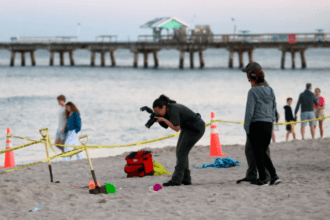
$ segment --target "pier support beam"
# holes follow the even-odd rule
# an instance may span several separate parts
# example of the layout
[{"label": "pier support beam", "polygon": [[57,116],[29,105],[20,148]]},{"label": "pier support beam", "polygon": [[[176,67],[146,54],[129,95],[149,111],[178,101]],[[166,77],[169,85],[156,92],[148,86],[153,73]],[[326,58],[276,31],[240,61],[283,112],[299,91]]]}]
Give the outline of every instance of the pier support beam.
[{"label": "pier support beam", "polygon": [[74,55],[73,51],[71,51],[69,52],[70,60],[70,65],[73,66],[74,66]]},{"label": "pier support beam", "polygon": [[301,50],[300,53],[302,65],[302,69],[305,69],[307,65],[306,65],[305,50]]},{"label": "pier support beam", "polygon": [[36,64],[35,54],[34,51],[30,51],[31,62],[32,66],[35,66]]},{"label": "pier support beam", "polygon": [[244,65],[243,60],[243,53],[241,50],[239,53],[239,68],[243,68]]},{"label": "pier support beam", "polygon": [[114,51],[110,51],[111,65],[113,68],[116,64]]},{"label": "pier support beam", "polygon": [[282,52],[281,63],[281,69],[285,69],[285,57],[286,51],[283,50]]},{"label": "pier support beam", "polygon": [[95,66],[95,53],[93,50],[91,53],[91,66]]},{"label": "pier support beam", "polygon": [[144,68],[147,68],[148,66],[148,54],[146,51],[144,54]]},{"label": "pier support beam", "polygon": [[200,63],[200,68],[203,68],[205,64],[204,62],[204,58],[203,51],[199,51]]},{"label": "pier support beam", "polygon": [[180,51],[180,57],[179,68],[182,69],[183,69],[184,65],[184,51]]},{"label": "pier support beam", "polygon": [[105,52],[101,52],[101,65],[102,67],[105,66]]},{"label": "pier support beam", "polygon": [[64,52],[62,51],[60,51],[60,65],[63,66],[64,64]]},{"label": "pier support beam", "polygon": [[194,53],[192,52],[190,52],[190,68],[194,68]]},{"label": "pier support beam", "polygon": [[253,54],[253,50],[249,50],[248,52],[249,62],[254,62],[253,59],[254,61]]},{"label": "pier support beam", "polygon": [[21,52],[21,66],[25,66],[25,52]]},{"label": "pier support beam", "polygon": [[54,51],[50,51],[50,60],[49,65],[52,66],[54,65]]},{"label": "pier support beam", "polygon": [[14,51],[11,52],[11,57],[10,66],[14,66],[15,64],[15,58],[16,52]]},{"label": "pier support beam", "polygon": [[292,69],[295,69],[295,51],[293,51],[291,52],[292,60]]},{"label": "pier support beam", "polygon": [[134,53],[134,60],[133,64],[134,68],[137,68],[138,66],[138,53],[136,53],[138,52]]},{"label": "pier support beam", "polygon": [[229,65],[228,63],[229,68],[233,68],[233,63],[234,55],[234,51],[230,51],[229,56]]},{"label": "pier support beam", "polygon": [[154,68],[157,68],[159,64],[158,56],[158,52],[156,51],[153,52],[154,58]]}]

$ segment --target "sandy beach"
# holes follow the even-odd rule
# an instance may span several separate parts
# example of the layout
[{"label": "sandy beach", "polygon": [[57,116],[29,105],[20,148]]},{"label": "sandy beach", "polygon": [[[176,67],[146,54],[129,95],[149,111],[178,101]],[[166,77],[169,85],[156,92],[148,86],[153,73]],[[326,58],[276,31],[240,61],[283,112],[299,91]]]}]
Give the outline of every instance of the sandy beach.
[{"label": "sandy beach", "polygon": [[[244,178],[247,167],[243,145],[222,145],[222,151],[230,158],[242,162],[242,166],[227,168],[217,168],[195,169],[194,167],[209,163],[213,163],[217,157],[210,158],[205,156],[209,153],[209,146],[195,146],[189,156],[193,185],[187,186],[166,187],[157,192],[149,192],[149,187],[157,183],[161,184],[170,180],[171,175],[149,176],[141,178],[127,178],[124,172],[125,158],[128,153],[113,157],[92,159],[96,175],[101,184],[112,183],[117,187],[117,192],[113,194],[90,195],[88,189],[82,188],[73,188],[74,184],[81,187],[86,186],[92,178],[87,159],[69,162],[58,162],[52,164],[54,180],[61,183],[51,183],[47,163],[43,163],[24,169],[0,175],[0,219],[22,219],[26,220],[51,219],[151,219],[266,219],[328,219],[330,214],[330,138],[311,140],[300,140],[278,143],[271,143],[270,147],[272,160],[283,183],[275,186],[257,186],[246,183],[236,184],[236,180]],[[167,147],[160,149],[151,149],[153,158],[160,163],[170,172],[174,172],[175,160],[175,147]],[[28,211],[38,204],[42,204],[42,210],[35,212]]]}]

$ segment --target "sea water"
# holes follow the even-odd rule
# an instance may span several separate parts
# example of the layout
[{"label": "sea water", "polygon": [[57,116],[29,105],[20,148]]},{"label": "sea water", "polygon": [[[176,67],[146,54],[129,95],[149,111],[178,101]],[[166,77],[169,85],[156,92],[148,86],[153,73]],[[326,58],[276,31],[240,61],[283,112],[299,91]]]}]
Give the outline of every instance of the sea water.
[{"label": "sea water", "polygon": [[[48,128],[52,142],[55,142],[55,136],[58,123],[58,112],[59,108],[56,97],[61,94],[76,105],[81,113],[82,124],[81,135],[87,134],[89,138],[88,144],[97,145],[116,145],[133,143],[152,139],[175,133],[172,129],[164,129],[155,123],[149,130],[144,126],[149,119],[149,113],[139,111],[141,106],[147,106],[151,107],[154,100],[163,94],[199,113],[207,124],[210,120],[210,114],[213,110],[217,119],[239,122],[243,122],[248,91],[251,87],[244,73],[238,69],[238,56],[235,54],[234,69],[228,69],[228,52],[224,50],[206,50],[204,55],[205,63],[205,69],[199,69],[199,57],[194,55],[195,69],[190,69],[189,56],[185,55],[184,70],[179,69],[179,52],[174,50],[164,50],[159,53],[159,69],[153,69],[153,56],[149,54],[149,68],[143,69],[143,56],[139,54],[139,68],[133,68],[133,54],[126,50],[116,50],[116,67],[110,68],[110,55],[107,54],[105,67],[100,67],[100,57],[96,56],[96,67],[90,67],[90,53],[84,49],[75,52],[75,66],[70,66],[67,54],[64,67],[59,66],[59,57],[55,56],[55,66],[49,67],[49,52],[42,50],[36,51],[37,67],[30,66],[30,57],[26,56],[26,67],[20,67],[20,55],[16,55],[15,67],[9,67],[10,52],[2,50],[0,54],[0,135],[1,149],[5,149],[6,131],[7,127],[11,128],[12,134],[37,140],[41,138],[39,129]],[[312,83],[313,90],[317,87],[321,88],[321,94],[326,100],[330,100],[330,91],[329,87],[330,77],[330,51],[326,49],[310,49],[306,51],[307,69],[302,70],[300,56],[296,56],[296,70],[291,70],[291,57],[287,53],[286,62],[286,70],[280,70],[281,51],[273,49],[262,49],[254,51],[254,60],[262,65],[268,82],[276,94],[277,108],[280,115],[279,122],[284,122],[284,106],[288,97],[293,97],[292,108],[294,112],[299,94],[305,90],[306,83]],[[246,134],[241,124],[218,123],[221,145],[245,144]],[[121,154],[126,151],[133,151],[146,147],[156,148],[176,145],[178,137],[149,144],[132,147],[105,149],[94,149],[88,151],[92,158]],[[25,164],[44,159],[46,155],[44,144],[38,144],[15,151],[15,159],[17,164]],[[276,142],[284,142],[286,133],[285,126],[281,125],[276,133]],[[204,136],[197,144],[207,146],[210,142],[210,131],[208,127]],[[330,119],[324,121],[324,137],[330,137]],[[13,138],[13,147],[29,142]],[[296,125],[297,139],[301,139],[300,125]],[[306,127],[306,139],[311,138],[309,127]],[[245,53],[244,60],[246,66],[248,58]],[[0,164],[4,159],[4,153],[0,157]],[[326,107],[326,116],[330,115]],[[316,138],[320,136],[317,129]],[[300,119],[300,111],[297,118]]]}]

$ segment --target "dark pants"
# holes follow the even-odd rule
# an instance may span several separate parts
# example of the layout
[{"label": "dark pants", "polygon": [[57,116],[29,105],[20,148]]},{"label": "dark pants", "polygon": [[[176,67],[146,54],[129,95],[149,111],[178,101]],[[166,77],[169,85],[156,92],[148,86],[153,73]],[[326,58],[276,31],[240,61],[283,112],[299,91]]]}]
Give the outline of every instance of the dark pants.
[{"label": "dark pants", "polygon": [[266,180],[266,175],[265,168],[269,171],[271,179],[272,178],[276,176],[276,171],[270,158],[268,154],[266,154],[266,151],[269,150],[269,145],[271,140],[273,125],[272,127],[272,123],[268,122],[252,122],[250,126],[250,131],[248,135],[251,142],[251,145],[255,156],[255,160],[260,180]]},{"label": "dark pants", "polygon": [[173,182],[177,184],[181,184],[182,181],[190,183],[191,182],[191,178],[190,174],[189,165],[188,155],[193,146],[199,141],[204,134],[205,132],[205,125],[204,121],[201,119],[196,122],[196,124],[200,130],[200,132],[198,133],[194,133],[193,131],[189,130],[182,129],[179,138],[177,145],[176,152],[177,161],[176,163],[175,170],[172,176],[171,182]]},{"label": "dark pants", "polygon": [[[248,180],[256,180],[258,176],[257,175],[257,167],[255,159],[255,155],[248,135],[245,147],[245,153],[248,165],[248,168],[246,172],[246,177],[244,177]],[[270,180],[270,176],[269,172],[265,167],[266,179],[269,180]],[[266,153],[270,159],[270,153],[269,146],[266,151]]]}]

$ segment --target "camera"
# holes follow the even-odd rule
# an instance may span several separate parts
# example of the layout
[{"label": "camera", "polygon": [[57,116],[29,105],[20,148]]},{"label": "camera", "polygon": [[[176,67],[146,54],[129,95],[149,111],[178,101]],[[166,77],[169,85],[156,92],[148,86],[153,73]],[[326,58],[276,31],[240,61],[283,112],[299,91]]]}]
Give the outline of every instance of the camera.
[{"label": "camera", "polygon": [[159,115],[151,109],[149,107],[145,106],[139,109],[142,111],[147,111],[150,115],[151,113],[150,118],[146,124],[145,125],[148,129],[158,120],[154,117],[159,117]]}]

